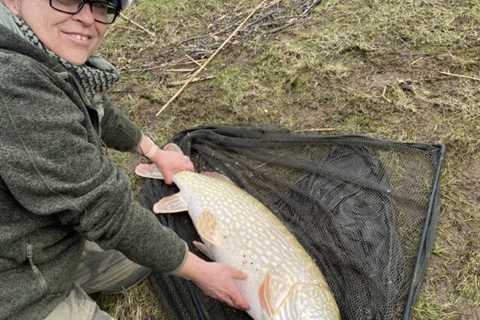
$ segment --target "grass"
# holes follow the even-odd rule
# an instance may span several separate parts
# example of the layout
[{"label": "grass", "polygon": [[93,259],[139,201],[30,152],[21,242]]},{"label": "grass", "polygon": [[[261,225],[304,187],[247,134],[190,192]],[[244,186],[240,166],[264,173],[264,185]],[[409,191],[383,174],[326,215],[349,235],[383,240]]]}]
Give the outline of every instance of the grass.
[{"label": "grass", "polygon": [[[224,123],[273,124],[293,129],[336,128],[337,133],[366,134],[401,141],[446,144],[448,149],[442,180],[442,208],[437,238],[422,292],[415,308],[414,318],[418,320],[455,319],[472,314],[480,309],[480,245],[478,239],[480,232],[480,151],[480,81],[440,73],[446,72],[480,78],[480,73],[480,2],[471,0],[407,0],[401,1],[355,0],[344,1],[324,0],[309,19],[280,33],[243,42],[234,42],[221,53],[205,71],[215,79],[193,84],[167,109],[158,117],[153,116],[178,88],[172,88],[167,85],[171,81],[184,79],[184,75],[168,73],[155,69],[142,72],[131,71],[145,66],[158,65],[169,59],[168,48],[182,49],[178,41],[204,32],[221,16],[233,12],[232,8],[254,8],[253,1],[175,1],[143,0],[127,11],[126,15],[157,34],[154,38],[125,21],[118,22],[109,33],[103,53],[124,72],[113,97],[138,125],[162,143],[180,130],[200,125]],[[101,306],[121,319],[142,319],[147,314],[162,320],[162,315],[145,285],[135,290],[112,298],[103,296],[99,298]],[[118,164],[131,171],[136,160],[133,156],[114,154]]]}]

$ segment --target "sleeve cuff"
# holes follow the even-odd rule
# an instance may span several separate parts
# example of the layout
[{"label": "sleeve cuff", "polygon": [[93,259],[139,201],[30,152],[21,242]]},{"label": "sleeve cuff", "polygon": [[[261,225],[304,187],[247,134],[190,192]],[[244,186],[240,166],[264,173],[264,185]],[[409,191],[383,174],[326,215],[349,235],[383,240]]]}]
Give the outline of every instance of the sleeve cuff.
[{"label": "sleeve cuff", "polygon": [[178,271],[182,269],[187,260],[189,251],[189,249],[187,244],[184,240],[184,244],[185,250],[183,258],[179,265],[173,270],[166,273],[166,275],[176,275]]}]

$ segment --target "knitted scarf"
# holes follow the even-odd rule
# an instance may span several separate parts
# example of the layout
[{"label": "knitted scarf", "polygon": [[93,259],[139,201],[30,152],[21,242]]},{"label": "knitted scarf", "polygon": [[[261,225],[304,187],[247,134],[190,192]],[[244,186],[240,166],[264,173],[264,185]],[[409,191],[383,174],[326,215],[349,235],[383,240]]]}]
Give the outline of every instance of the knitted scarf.
[{"label": "knitted scarf", "polygon": [[115,68],[102,59],[97,57],[91,57],[84,65],[76,65],[69,62],[56,54],[44,46],[40,39],[35,34],[29,25],[20,17],[14,15],[15,22],[26,40],[36,47],[44,51],[53,58],[58,60],[67,70],[73,74],[83,89],[84,92],[89,100],[94,101],[95,94],[102,94],[112,87],[112,85],[120,78]]}]

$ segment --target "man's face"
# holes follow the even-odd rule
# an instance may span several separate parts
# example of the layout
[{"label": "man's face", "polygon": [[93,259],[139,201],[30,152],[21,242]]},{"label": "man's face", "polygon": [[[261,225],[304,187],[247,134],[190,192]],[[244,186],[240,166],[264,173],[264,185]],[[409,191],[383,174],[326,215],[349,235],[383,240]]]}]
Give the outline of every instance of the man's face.
[{"label": "man's face", "polygon": [[108,25],[106,25],[95,21],[89,5],[85,5],[80,12],[74,15],[60,12],[50,7],[49,0],[5,0],[7,6],[17,15],[23,18],[30,26],[34,32],[46,47],[61,57],[74,64],[83,64],[95,51],[102,41]]}]

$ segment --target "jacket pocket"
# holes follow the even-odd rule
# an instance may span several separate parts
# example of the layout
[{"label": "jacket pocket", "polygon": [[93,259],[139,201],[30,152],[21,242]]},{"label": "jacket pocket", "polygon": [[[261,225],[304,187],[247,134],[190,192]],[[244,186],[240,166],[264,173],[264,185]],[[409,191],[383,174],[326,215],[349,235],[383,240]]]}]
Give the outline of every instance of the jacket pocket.
[{"label": "jacket pocket", "polygon": [[31,268],[35,276],[38,281],[43,292],[47,292],[48,288],[48,285],[46,280],[41,272],[37,266],[35,265],[33,257],[33,245],[27,242],[26,247],[26,255],[29,262]]}]

